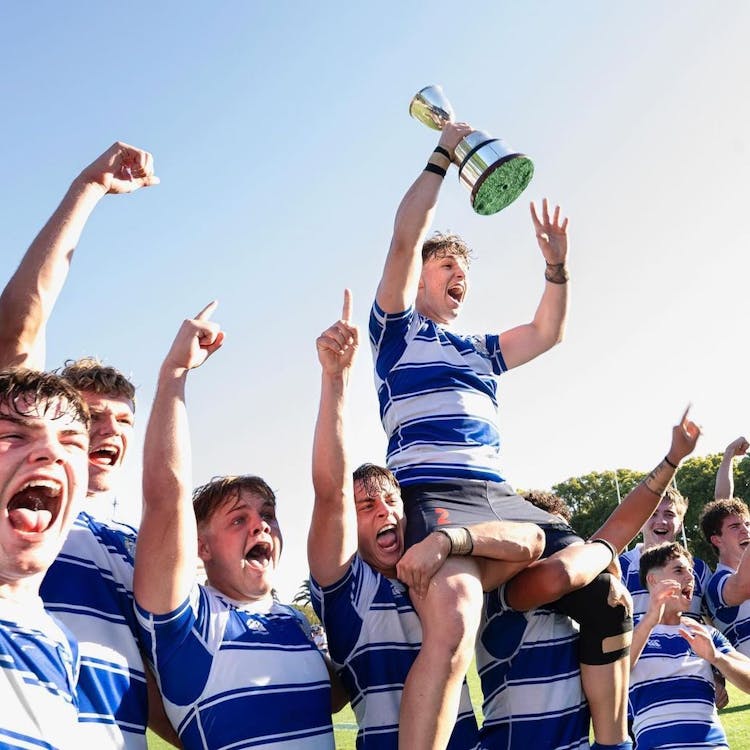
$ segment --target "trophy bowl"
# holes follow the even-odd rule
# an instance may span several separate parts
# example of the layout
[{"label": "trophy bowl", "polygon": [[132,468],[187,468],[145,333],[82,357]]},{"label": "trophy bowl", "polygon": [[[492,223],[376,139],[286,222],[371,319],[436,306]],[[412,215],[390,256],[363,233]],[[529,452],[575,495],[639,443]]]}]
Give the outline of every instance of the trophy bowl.
[{"label": "trophy bowl", "polygon": [[[470,191],[472,208],[480,215],[490,215],[498,212],[517,199],[531,181],[534,171],[533,163],[527,155],[516,151],[501,139],[493,137],[483,131],[475,130],[461,140],[455,149],[453,161],[458,166],[459,180]],[[409,109],[410,115],[432,129],[441,130],[447,122],[455,121],[454,112],[440,86],[434,85],[423,88],[412,98]]]}]

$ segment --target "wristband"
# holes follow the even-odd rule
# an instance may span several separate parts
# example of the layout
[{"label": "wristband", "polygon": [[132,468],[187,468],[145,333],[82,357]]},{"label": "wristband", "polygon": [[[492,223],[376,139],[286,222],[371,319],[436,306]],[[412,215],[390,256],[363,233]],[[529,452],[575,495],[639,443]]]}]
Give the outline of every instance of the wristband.
[{"label": "wristband", "polygon": [[557,284],[565,284],[569,279],[569,275],[564,263],[552,264],[546,262],[545,277],[546,281]]},{"label": "wristband", "polygon": [[446,170],[430,162],[428,162],[423,170],[429,172],[436,174],[442,178],[446,177]]},{"label": "wristband", "polygon": [[451,156],[447,149],[439,145],[435,148],[433,153],[436,153],[441,155],[451,160]]},{"label": "wristband", "polygon": [[450,540],[450,554],[463,556],[470,555],[473,551],[473,540],[468,529],[464,527],[448,527],[434,530],[443,534]]},{"label": "wristband", "polygon": [[669,460],[668,456],[665,456],[664,461],[671,467],[676,470],[678,469],[678,465],[677,465],[673,463]]}]

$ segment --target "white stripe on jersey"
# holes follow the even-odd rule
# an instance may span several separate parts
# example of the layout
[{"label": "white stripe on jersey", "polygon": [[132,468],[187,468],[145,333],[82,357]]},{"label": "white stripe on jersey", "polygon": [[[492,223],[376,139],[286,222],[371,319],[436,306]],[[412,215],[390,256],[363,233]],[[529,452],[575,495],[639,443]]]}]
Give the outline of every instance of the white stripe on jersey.
[{"label": "white stripe on jersey", "polygon": [[137,640],[137,626],[133,607],[132,584],[136,531],[130,527],[116,522],[102,522],[83,511],[76,519],[59,555],[44,578],[41,589],[46,608],[74,633],[79,643],[81,659],[81,675],[77,689],[81,724],[81,746],[130,750],[146,750],[146,727],[148,716],[145,668]]},{"label": "white stripe on jersey", "polygon": [[67,633],[44,611],[41,599],[32,604],[0,599],[0,721],[0,746],[4,748],[57,748],[61,750],[81,750],[80,729],[74,693],[74,687],[78,672],[77,647],[70,641]]},{"label": "white stripe on jersey", "polygon": [[[385,577],[375,571],[357,555],[341,580],[329,586],[321,587],[312,579],[310,587],[313,605],[326,630],[330,656],[349,694],[358,725],[357,746],[369,750],[397,750],[399,714],[404,681],[421,647],[422,635],[421,624],[402,584]],[[467,686],[464,681],[457,723],[447,750],[467,750],[476,746],[478,738],[477,726]]]},{"label": "white stripe on jersey", "polygon": [[173,612],[163,615],[154,615],[136,607],[144,643],[156,672],[168,716],[178,732],[186,750],[248,747],[278,750],[332,750],[334,746],[330,712],[331,700],[329,676],[323,659],[300,620],[303,616],[291,607],[274,603],[270,606],[244,605],[231,601],[211,588],[196,585],[187,601]]},{"label": "white stripe on jersey", "polygon": [[[726,740],[716,711],[713,676],[710,664],[693,653],[686,639],[680,635],[678,625],[659,625],[652,629],[642,653],[632,670],[629,697],[629,709],[634,718],[633,729],[636,736],[636,746],[652,748],[667,747],[684,749],[714,747],[726,747]],[[716,647],[722,653],[729,653],[732,647],[716,629],[708,627]]]},{"label": "white stripe on jersey", "polygon": [[370,337],[375,363],[375,382],[380,403],[381,420],[389,439],[387,463],[402,484],[454,478],[479,478],[491,481],[503,481],[499,458],[500,440],[497,425],[496,377],[506,369],[499,350],[498,336],[459,336],[410,309],[403,313],[388,316],[374,303],[370,318]]},{"label": "white stripe on jersey", "polygon": [[583,750],[588,749],[589,712],[581,684],[577,650],[578,632],[575,625],[568,617],[544,608],[521,613],[509,608],[504,598],[504,586],[497,591],[486,594],[482,621],[477,642],[477,668],[482,682],[484,722],[481,732],[481,747],[490,750],[529,750],[536,747]]},{"label": "white stripe on jersey", "polygon": [[750,600],[746,600],[737,606],[728,606],[724,599],[723,589],[729,576],[737,571],[724,564],[719,564],[707,587],[706,599],[709,611],[716,627],[723,633],[736,650],[750,657]]}]

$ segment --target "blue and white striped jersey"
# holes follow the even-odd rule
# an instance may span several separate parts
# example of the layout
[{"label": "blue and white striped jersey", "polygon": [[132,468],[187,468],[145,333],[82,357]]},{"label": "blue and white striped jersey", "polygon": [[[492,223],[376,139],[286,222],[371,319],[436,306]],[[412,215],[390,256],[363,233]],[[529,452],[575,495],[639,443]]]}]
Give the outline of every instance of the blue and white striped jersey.
[{"label": "blue and white striped jersey", "polygon": [[[711,665],[694,654],[685,638],[681,637],[678,625],[658,625],[652,631],[641,655],[631,671],[631,682],[629,694],[629,709],[633,719],[633,729],[636,739],[636,749],[675,748],[686,750],[701,748],[727,748],[727,741],[716,711],[714,683]],[[726,638],[714,628],[709,628],[717,650],[728,654],[732,649]]]},{"label": "blue and white striped jersey", "polygon": [[47,609],[72,631],[79,643],[81,659],[81,672],[77,690],[81,725],[81,746],[145,750],[148,713],[145,666],[139,649],[132,591],[133,567],[136,533],[131,527],[115,522],[103,522],[82,511],[75,521],[59,555],[45,576],[40,592]]},{"label": "blue and white striped jersey", "polygon": [[709,612],[717,628],[721,631],[736,650],[750,657],[750,600],[746,600],[737,606],[727,606],[724,600],[723,589],[729,576],[737,571],[726,565],[720,563],[710,580],[707,589],[706,596]]},{"label": "blue and white striped jersey", "polygon": [[486,750],[530,750],[535,747],[550,750],[587,750],[589,746],[589,710],[582,688],[577,650],[578,634],[576,626],[569,617],[544,608],[519,613],[508,606],[504,598],[504,586],[486,595],[482,621],[477,642],[477,667],[481,680],[484,699],[484,723],[480,733],[482,748]]},{"label": "blue and white striped jersey", "polygon": [[[646,588],[641,585],[639,572],[640,562],[644,544],[639,543],[631,550],[625,552],[619,556],[623,583],[631,594],[633,601],[633,617],[640,617],[648,610],[649,594]],[[707,608],[704,599],[711,573],[709,566],[702,560],[694,558],[693,572],[695,584],[694,591],[689,612],[699,618]]]},{"label": "blue and white striped jersey", "polygon": [[375,382],[379,398],[381,420],[388,437],[387,464],[402,485],[439,481],[452,478],[469,478],[490,481],[503,481],[499,458],[500,438],[497,423],[496,377],[507,369],[501,353],[498,335],[461,336],[453,333],[416,312],[413,308],[398,314],[387,314],[375,303],[370,314],[369,333],[375,364]]},{"label": "blue and white striped jersey", "polygon": [[[312,604],[326,629],[330,656],[347,690],[359,727],[356,746],[360,750],[397,750],[400,702],[405,679],[420,649],[422,637],[421,625],[402,583],[387,578],[374,570],[357,555],[341,580],[323,588],[311,579]],[[453,750],[468,750],[476,747],[478,739],[477,725],[467,687],[464,682],[458,718],[448,749]]]},{"label": "blue and white striped jersey", "polygon": [[43,609],[42,600],[21,603],[0,598],[0,748],[80,750],[82,743],[74,689],[79,667],[77,647],[73,638]]},{"label": "blue and white striped jersey", "polygon": [[163,696],[165,708],[186,749],[253,748],[257,750],[333,750],[334,744],[331,720],[331,696],[329,676],[324,660],[301,621],[302,615],[291,607],[266,601],[255,604],[234,603],[214,589],[196,584],[187,600],[171,614],[153,615],[135,605],[148,658],[152,661]]}]

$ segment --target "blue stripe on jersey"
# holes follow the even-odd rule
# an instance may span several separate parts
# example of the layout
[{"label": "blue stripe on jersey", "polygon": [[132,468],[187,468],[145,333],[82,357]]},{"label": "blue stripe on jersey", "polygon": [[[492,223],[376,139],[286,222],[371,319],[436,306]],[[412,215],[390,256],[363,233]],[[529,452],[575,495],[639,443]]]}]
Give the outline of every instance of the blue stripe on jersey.
[{"label": "blue stripe on jersey", "polygon": [[276,749],[333,750],[330,684],[324,661],[302,626],[295,610],[275,602],[267,612],[256,612],[233,603],[211,589],[196,586],[187,601],[173,612],[163,615],[154,615],[136,607],[145,646],[155,667],[168,716],[177,730],[186,749],[270,747]]},{"label": "blue stripe on jersey", "polygon": [[[357,750],[396,750],[398,746],[398,725],[401,696],[405,679],[420,649],[422,636],[421,625],[403,586],[379,574],[357,555],[341,580],[324,588],[311,579],[312,603],[326,630],[331,658],[351,698],[351,705],[358,722]],[[450,750],[467,750],[477,745],[477,727],[467,687],[464,682],[458,718],[449,745]]]},{"label": "blue stripe on jersey", "polygon": [[[631,672],[631,684],[629,694],[629,709],[634,718],[633,729],[637,740],[636,748],[683,748],[726,747],[726,740],[716,712],[713,676],[710,664],[693,653],[687,642],[679,633],[680,626],[659,625],[652,629],[642,653]],[[716,648],[724,654],[732,650],[726,638],[713,628],[709,629]]]},{"label": "blue stripe on jersey", "polygon": [[577,652],[578,634],[570,619],[558,613],[542,608],[523,613],[512,610],[504,600],[504,587],[486,595],[480,634],[477,643],[477,665],[484,697],[484,722],[481,732],[481,747],[490,750],[528,750],[536,747],[583,750],[588,748],[589,712],[582,690]]},{"label": "blue stripe on jersey", "polygon": [[[648,609],[649,595],[647,589],[641,584],[639,572],[640,560],[643,549],[643,543],[637,545],[631,550],[627,551],[619,556],[623,583],[631,594],[633,601],[633,617],[643,616]],[[695,558],[693,568],[695,586],[689,612],[700,617],[707,608],[704,598],[711,575],[711,571],[708,565],[702,560]]]},{"label": "blue stripe on jersey", "polygon": [[[507,369],[500,350],[498,335],[459,336],[415,312],[413,308],[395,315],[387,314],[375,303],[370,315],[370,337],[375,364],[375,381],[379,399],[381,419],[389,441],[387,463],[402,484],[429,481],[429,477],[470,478],[482,477],[492,481],[503,481],[499,463],[500,439],[497,424],[496,377]],[[414,466],[429,465],[428,478],[412,470]]]},{"label": "blue stripe on jersey", "polygon": [[80,748],[77,704],[74,689],[79,667],[77,646],[71,634],[44,611],[41,601],[19,603],[4,599],[0,601],[0,711],[0,747],[7,748]]},{"label": "blue stripe on jersey", "polygon": [[723,593],[724,586],[727,580],[735,571],[726,565],[719,564],[707,587],[706,598],[710,614],[716,626],[736,649],[745,655],[750,657],[750,600],[746,600],[739,605],[733,606],[726,605]]},{"label": "blue stripe on jersey", "polygon": [[133,609],[132,580],[136,532],[131,527],[113,522],[102,522],[87,513],[81,513],[77,518],[60,554],[47,573],[41,587],[41,594],[47,608],[75,634],[80,644],[81,672],[77,690],[80,708],[81,743],[90,746],[103,744],[135,750],[146,750],[145,732],[148,716],[145,668],[137,640],[137,625]]}]

